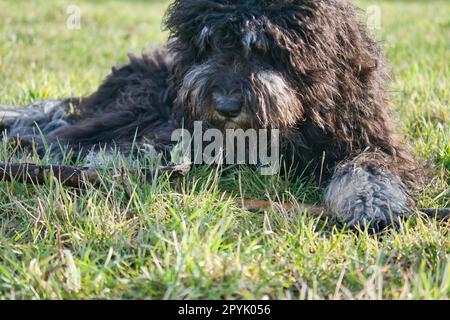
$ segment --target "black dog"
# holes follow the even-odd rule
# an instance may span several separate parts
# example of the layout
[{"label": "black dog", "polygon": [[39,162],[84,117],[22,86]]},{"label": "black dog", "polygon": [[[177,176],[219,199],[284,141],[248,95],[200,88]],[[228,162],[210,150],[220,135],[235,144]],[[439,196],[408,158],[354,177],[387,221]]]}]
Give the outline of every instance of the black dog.
[{"label": "black dog", "polygon": [[384,60],[379,48],[358,21],[356,9],[344,0],[177,0],[169,8],[165,21],[171,37],[167,47],[142,57],[131,57],[129,64],[113,70],[97,91],[86,98],[41,103],[31,108],[4,111],[3,129],[24,143],[32,141],[42,147],[40,139],[42,133],[50,145],[62,145],[79,155],[93,147],[105,145],[119,147],[122,152],[128,153],[134,140],[137,144],[168,145],[174,129],[182,127],[192,129],[193,121],[202,121],[206,127],[223,130],[233,128],[280,129],[283,156],[296,168],[302,169],[313,164],[312,171],[324,185],[326,203],[329,209],[350,226],[362,225],[377,230],[397,222],[399,216],[408,214],[412,201],[411,193],[421,184],[421,169],[395,135],[384,87],[387,78]]}]

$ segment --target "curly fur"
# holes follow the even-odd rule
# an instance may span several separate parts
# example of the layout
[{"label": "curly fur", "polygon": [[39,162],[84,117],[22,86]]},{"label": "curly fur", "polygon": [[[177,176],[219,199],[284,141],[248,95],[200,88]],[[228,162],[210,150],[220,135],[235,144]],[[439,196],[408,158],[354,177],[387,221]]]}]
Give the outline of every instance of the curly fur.
[{"label": "curly fur", "polygon": [[[190,129],[194,121],[202,120],[205,125],[219,129],[234,128],[278,128],[281,132],[283,157],[290,161],[290,165],[303,171],[308,166],[326,189],[326,201],[330,209],[350,225],[388,225],[396,221],[392,217],[404,214],[412,193],[420,184],[421,170],[401,140],[397,137],[391,120],[385,88],[387,77],[386,66],[379,46],[370,37],[358,20],[358,10],[345,0],[175,0],[168,9],[164,22],[171,35],[167,46],[156,52],[140,57],[131,57],[129,64],[114,69],[97,91],[87,98],[66,100],[65,105],[72,105],[74,111],[63,118],[57,117],[58,129],[49,131],[46,136],[49,141],[62,143],[80,152],[100,144],[116,145],[126,150],[135,136],[139,143],[169,144],[171,132],[182,124]],[[237,96],[242,100],[243,108],[239,116],[229,120],[214,111],[214,100],[217,95]],[[11,133],[23,132],[23,121],[18,119],[15,125],[10,126]]]}]

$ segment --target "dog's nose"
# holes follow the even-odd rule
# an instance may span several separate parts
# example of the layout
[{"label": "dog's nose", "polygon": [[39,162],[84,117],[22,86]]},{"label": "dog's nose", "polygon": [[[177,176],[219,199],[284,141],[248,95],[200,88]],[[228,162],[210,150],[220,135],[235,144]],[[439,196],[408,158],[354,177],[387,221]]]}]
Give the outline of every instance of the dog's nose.
[{"label": "dog's nose", "polygon": [[220,97],[215,97],[214,100],[214,106],[216,111],[221,115],[228,118],[233,118],[237,117],[240,113],[242,109],[242,100],[238,98],[234,97],[226,97],[222,96]]}]

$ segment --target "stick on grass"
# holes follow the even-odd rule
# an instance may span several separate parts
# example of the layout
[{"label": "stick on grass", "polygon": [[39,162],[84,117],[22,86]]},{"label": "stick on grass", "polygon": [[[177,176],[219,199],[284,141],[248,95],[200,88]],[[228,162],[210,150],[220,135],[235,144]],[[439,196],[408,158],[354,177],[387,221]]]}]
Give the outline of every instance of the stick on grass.
[{"label": "stick on grass", "polygon": [[[34,183],[40,185],[44,184],[49,175],[57,177],[61,184],[68,187],[83,188],[88,184],[98,185],[100,182],[99,171],[95,169],[83,167],[56,165],[39,165],[27,163],[21,163],[17,164],[0,164],[0,181],[14,181],[26,184]],[[173,176],[183,176],[187,174],[190,168],[190,165],[176,165],[172,166],[162,166],[155,169],[144,169],[139,172],[143,175],[148,182],[152,181],[156,176],[162,173],[167,173]],[[131,174],[138,172],[130,171]]]},{"label": "stick on grass", "polygon": [[[19,163],[17,164],[0,164],[0,181],[14,181],[26,184],[33,184],[43,185],[48,177],[52,175],[58,178],[62,185],[69,187],[84,189],[87,184],[96,185],[100,183],[99,171],[93,168],[58,165],[39,165],[27,163]],[[242,209],[250,211],[258,211],[267,210],[273,207],[278,207],[284,210],[289,210],[308,211],[311,215],[325,218],[332,216],[324,206],[314,206],[301,204],[297,205],[286,203],[279,203],[263,200],[241,200],[236,201],[241,205]],[[143,169],[139,171],[129,171],[130,174],[140,174],[145,178],[146,182],[150,182],[157,176],[162,173],[168,173],[171,178],[186,176],[190,169],[190,165],[184,163],[183,165],[163,166],[151,169]],[[445,208],[439,209],[419,209],[424,215],[441,220],[446,219],[450,217],[450,209]]]}]

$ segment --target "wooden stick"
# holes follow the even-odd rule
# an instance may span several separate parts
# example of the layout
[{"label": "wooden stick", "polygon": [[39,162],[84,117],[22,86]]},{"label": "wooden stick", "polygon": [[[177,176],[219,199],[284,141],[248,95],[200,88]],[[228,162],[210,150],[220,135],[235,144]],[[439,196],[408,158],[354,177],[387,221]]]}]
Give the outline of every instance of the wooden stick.
[{"label": "wooden stick", "polygon": [[297,204],[289,203],[281,203],[264,200],[249,200],[237,199],[236,203],[241,205],[244,210],[253,211],[259,211],[268,210],[275,207],[283,210],[290,211],[295,210],[299,212],[307,211],[313,216],[322,217],[324,218],[333,216],[329,212],[324,206],[318,205]]},{"label": "wooden stick", "polygon": [[[27,163],[19,163],[17,164],[0,164],[0,181],[15,181],[26,184],[34,183],[40,185],[44,184],[49,174],[57,177],[61,184],[65,186],[83,189],[89,184],[98,185],[100,182],[99,170],[93,168],[58,165],[38,165]],[[244,210],[253,211],[258,211],[267,210],[276,207],[286,210],[308,211],[312,216],[319,216],[324,218],[333,216],[323,205],[315,206],[302,204],[280,203],[264,200],[246,200],[240,199],[238,202]],[[190,164],[182,164],[184,165],[165,166],[161,166],[155,169],[143,169],[139,172],[133,171],[128,172],[132,174],[140,174],[145,177],[147,182],[151,182],[159,173],[168,173],[172,178],[186,176],[190,169]],[[438,209],[417,209],[427,216],[442,220],[450,217],[450,208],[442,208]]]},{"label": "wooden stick", "polygon": [[[311,205],[303,204],[281,203],[264,200],[246,200],[238,199],[237,202],[244,210],[253,211],[261,211],[268,210],[274,207],[279,208],[283,210],[291,211],[295,210],[298,212],[308,211],[312,216],[324,218],[328,218],[335,217],[324,205]],[[424,215],[438,220],[445,220],[450,218],[450,208],[439,208],[433,209],[425,208],[421,208],[416,210]]]},{"label": "wooden stick", "polygon": [[[98,185],[100,181],[99,171],[91,168],[70,166],[56,165],[38,165],[27,163],[20,163],[18,164],[0,164],[0,181],[16,181],[22,183],[33,183],[41,185],[45,183],[47,176],[52,175],[58,178],[62,185],[77,188],[85,188],[87,183]],[[140,173],[146,177],[147,182],[152,181],[154,177],[161,173],[169,173],[172,177],[186,175],[190,169],[190,165],[178,165],[176,166],[162,166],[155,169],[143,169]],[[135,171],[130,171],[130,173],[138,173]]]},{"label": "wooden stick", "polygon": [[450,208],[438,208],[436,209],[425,208],[421,209],[417,209],[426,216],[431,217],[429,218],[434,218],[438,220],[445,220],[450,218]]}]

